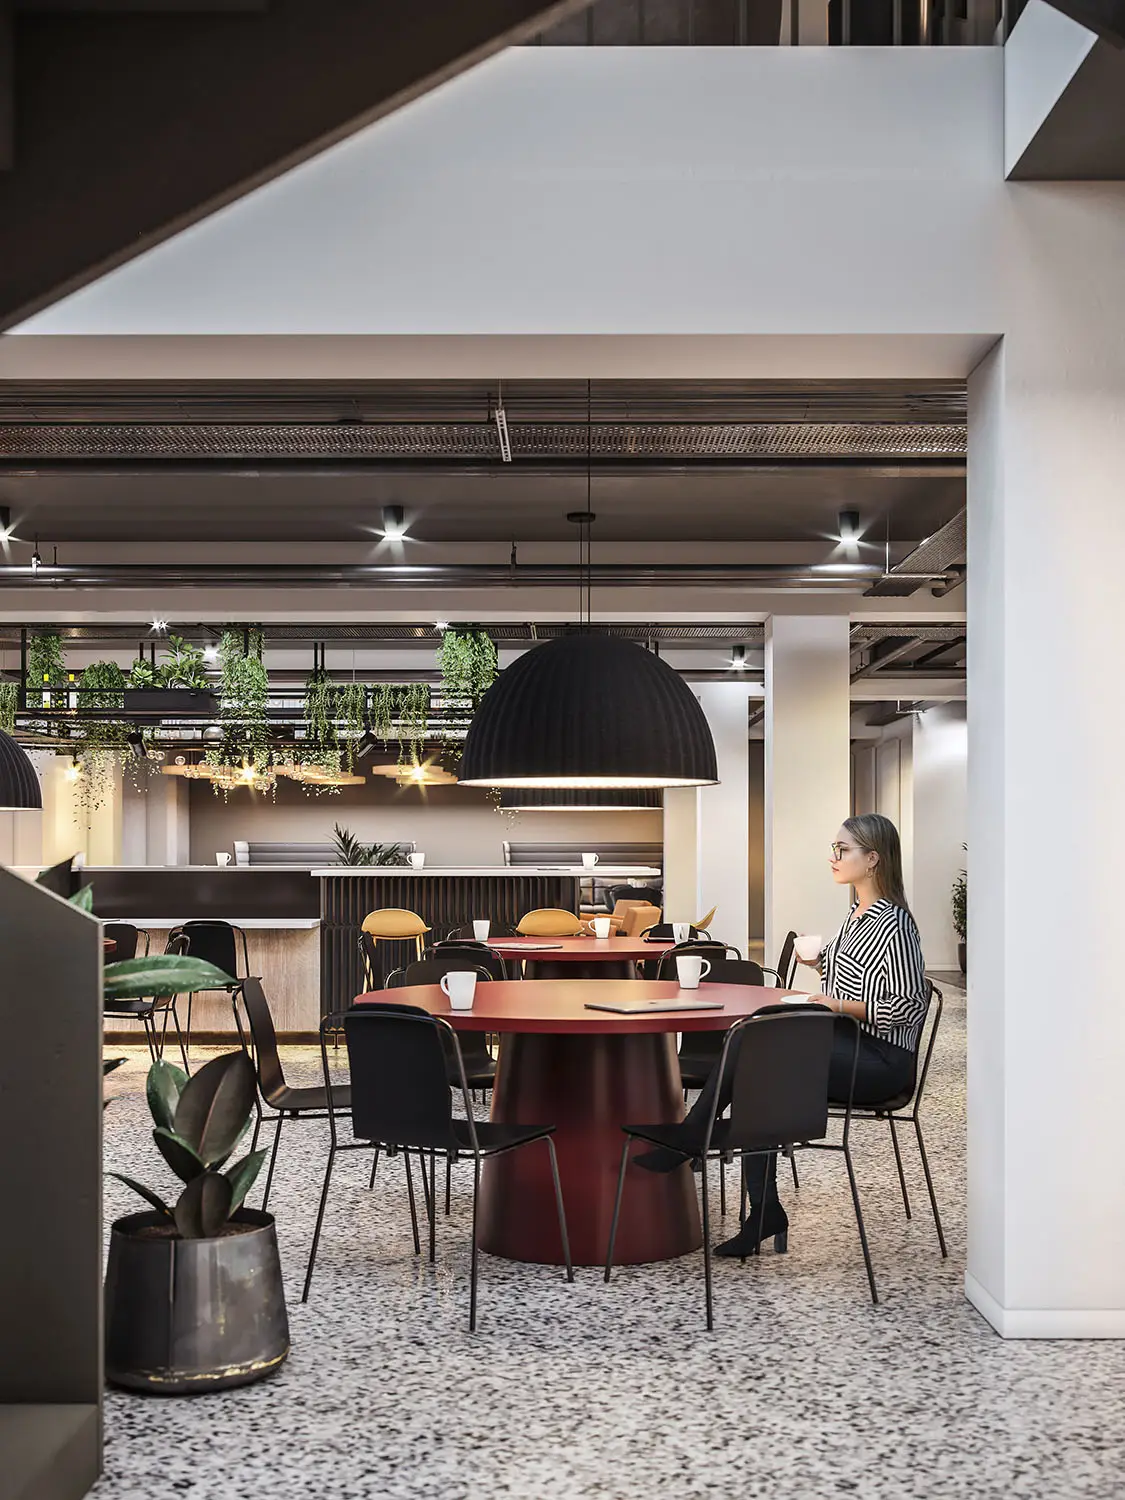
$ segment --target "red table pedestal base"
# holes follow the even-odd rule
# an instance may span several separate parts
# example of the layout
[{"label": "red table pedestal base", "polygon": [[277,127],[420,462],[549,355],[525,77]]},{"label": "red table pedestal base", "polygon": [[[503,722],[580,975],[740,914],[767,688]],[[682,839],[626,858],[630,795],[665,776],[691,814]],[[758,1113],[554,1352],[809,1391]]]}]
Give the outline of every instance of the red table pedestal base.
[{"label": "red table pedestal base", "polygon": [[[508,1123],[553,1123],[556,1127],[555,1140],[574,1264],[605,1264],[625,1123],[670,1123],[682,1119],[683,1105],[673,1033],[587,1034],[511,1033],[502,1037],[492,1108],[493,1121]],[[478,1238],[483,1251],[513,1260],[558,1264],[563,1262],[547,1148],[536,1144],[486,1162],[483,1175]],[[702,1241],[697,1199],[691,1171],[686,1165],[668,1174],[654,1174],[629,1165],[614,1263],[643,1263],[675,1258],[700,1248]]]}]

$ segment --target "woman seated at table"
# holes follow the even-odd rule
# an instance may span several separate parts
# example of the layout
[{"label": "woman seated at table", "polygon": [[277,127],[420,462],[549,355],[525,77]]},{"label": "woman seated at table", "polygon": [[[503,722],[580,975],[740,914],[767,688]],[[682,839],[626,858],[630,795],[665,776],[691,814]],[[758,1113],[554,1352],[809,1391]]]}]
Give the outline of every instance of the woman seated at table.
[{"label": "woman seated at table", "polygon": [[[860,1029],[854,1093],[856,1104],[878,1104],[909,1088],[914,1075],[915,1056],[928,1005],[928,988],[917,926],[907,904],[903,886],[900,841],[894,823],[879,814],[867,814],[846,820],[831,847],[831,871],[837,884],[854,886],[856,899],[842,927],[813,964],[822,975],[823,991],[808,998],[858,1021]],[[761,1240],[773,1236],[778,1250],[787,1248],[788,1219],[776,1192],[776,1156],[746,1156],[745,1161],[750,1210],[741,1234],[715,1248],[718,1255],[740,1257],[755,1252]],[[836,1023],[829,1075],[829,1101],[846,1104],[855,1049],[855,1027],[846,1021]],[[697,1137],[699,1150],[718,1081],[713,1073],[684,1121],[686,1143]],[[672,1171],[691,1154],[659,1149],[637,1156],[635,1164],[653,1171]],[[727,1077],[720,1088],[719,1113],[729,1106],[733,1051]]]}]

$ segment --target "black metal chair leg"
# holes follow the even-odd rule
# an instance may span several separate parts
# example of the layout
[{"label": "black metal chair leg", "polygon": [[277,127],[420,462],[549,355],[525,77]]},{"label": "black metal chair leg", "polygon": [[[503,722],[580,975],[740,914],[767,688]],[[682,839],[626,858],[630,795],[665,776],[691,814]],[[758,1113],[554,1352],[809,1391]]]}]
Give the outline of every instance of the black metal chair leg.
[{"label": "black metal chair leg", "polygon": [[942,1258],[949,1258],[942,1225],[940,1218],[932,1177],[919,1120],[915,1117],[914,1122],[924,1174],[939,1242]]},{"label": "black metal chair leg", "polygon": [[429,1172],[427,1172],[425,1151],[421,1147],[418,1151],[419,1166],[422,1183],[424,1205],[428,1216],[434,1195],[433,1175],[434,1169],[432,1152]]},{"label": "black metal chair leg", "polygon": [[[183,1038],[183,1034],[181,1031],[181,1048],[184,1050],[185,1059],[190,1052],[192,1023],[192,1011],[194,992],[189,992],[188,997],[186,1046]],[[179,1024],[177,1020],[177,1028],[179,1031]]]},{"label": "black metal chair leg", "polygon": [[720,1158],[720,1214],[725,1217],[727,1210],[726,1179],[725,1175],[726,1171],[726,1162],[724,1158]]},{"label": "black metal chair leg", "polygon": [[261,1205],[261,1211],[266,1211],[270,1194],[276,1161],[278,1152],[284,1114],[279,1112],[277,1119],[276,1130],[267,1173],[267,1177]]},{"label": "black metal chair leg", "polygon": [[168,1025],[168,1020],[171,1008],[170,1002],[163,1007],[163,1021],[158,1052],[158,1056],[162,1059],[164,1055]]},{"label": "black metal chair leg", "polygon": [[474,1176],[472,1222],[471,1256],[470,1311],[469,1333],[475,1332],[476,1322],[478,1271],[478,1243],[477,1226],[480,1179],[480,1156],[474,1156]]},{"label": "black metal chair leg", "polygon": [[904,1172],[902,1157],[893,1115],[888,1115],[888,1119],[898,1174],[903,1200],[906,1217],[909,1221],[912,1217],[911,1209]]},{"label": "black metal chair leg", "polygon": [[710,1247],[710,1219],[708,1173],[708,1162],[705,1156],[701,1164],[702,1220],[706,1312],[706,1326],[708,1331],[713,1331],[713,1298]]},{"label": "black metal chair leg", "polygon": [[861,1207],[850,1151],[845,1144],[843,1150],[863,1254],[873,1304],[878,1304],[878,1296]]},{"label": "black metal chair leg", "polygon": [[145,1031],[151,1062],[155,1063],[157,1059],[157,1040],[154,1020],[152,1016],[143,1016],[142,1021]]},{"label": "black metal chair leg", "polygon": [[747,1216],[748,1190],[746,1175],[746,1159],[744,1154],[740,1160],[740,1228],[745,1226]]},{"label": "black metal chair leg", "polygon": [[452,1157],[452,1153],[447,1153],[446,1158],[445,1187],[445,1215],[448,1217],[451,1211],[451,1177]]},{"label": "black metal chair leg", "polygon": [[552,1139],[548,1136],[546,1140],[549,1151],[561,1240],[568,1281],[574,1282],[574,1274],[567,1226],[556,1153]]},{"label": "black metal chair leg", "polygon": [[796,1163],[794,1147],[791,1146],[786,1149],[785,1153],[788,1158],[790,1166],[794,1189],[798,1192],[800,1187]]},{"label": "black metal chair leg", "polygon": [[377,1144],[374,1149],[373,1160],[369,1183],[369,1191],[373,1191],[375,1184],[377,1169],[379,1163],[380,1153],[380,1148]]},{"label": "black metal chair leg", "polygon": [[427,1200],[429,1238],[429,1259],[431,1264],[435,1264],[436,1254],[436,1169],[435,1152],[431,1148],[430,1159],[430,1190]]},{"label": "black metal chair leg", "polygon": [[610,1280],[622,1201],[629,1145],[627,1138],[623,1144],[617,1188],[608,1244],[604,1279],[607,1284]]},{"label": "black metal chair leg", "polygon": [[329,1189],[330,1179],[337,1147],[330,1145],[322,1191],[306,1275],[301,1299],[302,1303],[307,1303]]},{"label": "black metal chair leg", "polygon": [[416,1211],[416,1206],[412,1172],[410,1162],[409,1152],[404,1148],[402,1153],[405,1168],[411,1217],[414,1249],[416,1255],[420,1254],[420,1244]]},{"label": "black metal chair leg", "polygon": [[190,1065],[184,1039],[184,1034],[181,1028],[176,1005],[174,998],[169,1006],[175,1023],[178,1041],[185,1073],[190,1073]]}]

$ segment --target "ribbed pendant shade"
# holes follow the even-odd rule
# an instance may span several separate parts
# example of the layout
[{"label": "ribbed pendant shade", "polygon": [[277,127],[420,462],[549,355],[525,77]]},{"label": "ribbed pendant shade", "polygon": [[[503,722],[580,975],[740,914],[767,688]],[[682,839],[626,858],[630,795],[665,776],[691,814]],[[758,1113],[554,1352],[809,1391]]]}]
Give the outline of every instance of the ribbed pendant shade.
[{"label": "ribbed pendant shade", "polygon": [[557,811],[561,812],[596,811],[660,811],[664,805],[660,788],[615,787],[581,788],[553,788],[527,787],[522,789],[506,788],[501,790],[500,807],[506,811]]},{"label": "ribbed pendant shade", "polygon": [[7,733],[0,731],[0,811],[42,809],[42,797],[39,779],[26,753]]},{"label": "ribbed pendant shade", "polygon": [[503,671],[482,700],[466,736],[459,774],[462,784],[508,787],[598,788],[687,786],[717,782],[714,742],[700,704],[678,674],[658,657],[632,642],[605,635],[573,634],[536,646]]}]

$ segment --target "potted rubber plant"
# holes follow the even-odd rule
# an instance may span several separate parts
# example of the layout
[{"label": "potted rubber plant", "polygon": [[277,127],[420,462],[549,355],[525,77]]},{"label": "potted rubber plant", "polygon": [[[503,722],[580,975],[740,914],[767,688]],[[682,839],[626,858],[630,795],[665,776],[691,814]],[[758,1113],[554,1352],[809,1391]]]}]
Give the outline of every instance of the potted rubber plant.
[{"label": "potted rubber plant", "polygon": [[112,1225],[106,1285],[106,1375],[111,1383],[131,1389],[169,1395],[218,1390],[253,1382],[274,1373],[289,1355],[289,1330],[273,1215],[244,1206],[267,1152],[261,1148],[228,1165],[250,1121],[255,1097],[255,1070],[246,1052],[238,1051],[214,1058],[189,1077],[172,1064],[157,1059],[149,1069],[146,1090],[155,1146],[183,1187],[173,1204],[128,1175],[112,1173],[149,1203],[150,1209],[120,1218]]}]

